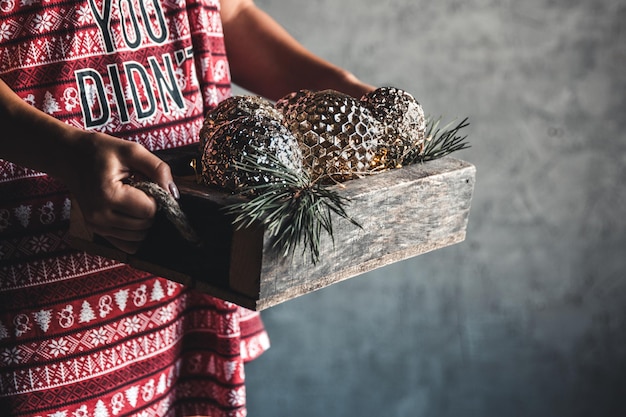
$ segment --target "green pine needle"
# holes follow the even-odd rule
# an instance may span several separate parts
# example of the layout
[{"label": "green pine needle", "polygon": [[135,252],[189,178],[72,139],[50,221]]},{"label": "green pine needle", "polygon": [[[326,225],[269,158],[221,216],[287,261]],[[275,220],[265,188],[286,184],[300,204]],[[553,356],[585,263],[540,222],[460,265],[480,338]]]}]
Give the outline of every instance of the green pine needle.
[{"label": "green pine needle", "polygon": [[235,216],[233,223],[238,228],[247,228],[259,223],[264,226],[272,242],[272,247],[286,256],[294,254],[297,247],[302,246],[303,253],[308,249],[313,264],[319,261],[322,231],[327,232],[333,240],[332,214],[334,213],[360,227],[356,221],[349,217],[345,209],[348,199],[318,182],[313,182],[307,173],[293,170],[280,161],[275,155],[265,154],[263,158],[257,158],[261,150],[256,150],[243,157],[242,161],[234,164],[232,169],[255,173],[267,174],[274,181],[245,187],[243,193],[251,197],[248,201],[231,205],[226,208],[227,213]]},{"label": "green pine needle", "polygon": [[407,165],[418,162],[423,162],[437,159],[448,155],[459,150],[466,149],[470,147],[467,141],[467,135],[463,136],[459,136],[460,130],[470,125],[467,118],[463,119],[462,121],[455,125],[451,122],[441,127],[440,128],[441,118],[433,119],[428,116],[426,128],[426,139],[423,148],[410,150],[403,160],[402,165]]}]

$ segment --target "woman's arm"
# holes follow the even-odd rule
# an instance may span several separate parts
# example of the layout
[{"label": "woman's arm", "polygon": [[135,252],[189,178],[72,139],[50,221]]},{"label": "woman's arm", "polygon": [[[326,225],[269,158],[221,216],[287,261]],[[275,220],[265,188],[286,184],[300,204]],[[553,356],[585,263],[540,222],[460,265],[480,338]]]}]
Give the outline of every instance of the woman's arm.
[{"label": "woman's arm", "polygon": [[274,20],[254,4],[253,0],[221,0],[221,11],[226,47],[233,81],[245,89],[275,100],[290,92],[305,88],[314,90],[333,89],[358,97],[367,92],[371,91],[374,87],[358,80],[353,74],[330,63],[313,54],[301,45]]},{"label": "woman's arm", "polygon": [[94,232],[103,236],[120,249],[130,252],[136,251],[152,223],[156,210],[156,203],[142,192],[123,182],[133,173],[145,175],[166,189],[176,189],[168,165],[138,144],[122,140],[105,134],[85,131],[70,126],[25,103],[0,78],[0,128],[2,135],[0,141],[0,158],[46,173],[64,182],[77,201],[88,225]]}]

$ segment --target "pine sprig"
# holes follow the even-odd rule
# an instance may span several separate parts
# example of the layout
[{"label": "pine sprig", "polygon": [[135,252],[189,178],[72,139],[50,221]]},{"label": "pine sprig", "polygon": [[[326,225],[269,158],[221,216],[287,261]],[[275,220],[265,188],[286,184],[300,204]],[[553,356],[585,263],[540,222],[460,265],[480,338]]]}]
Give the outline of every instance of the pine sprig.
[{"label": "pine sprig", "polygon": [[424,162],[440,158],[460,150],[469,148],[470,147],[467,141],[467,135],[461,137],[459,134],[460,130],[470,125],[467,117],[456,125],[452,122],[440,127],[441,119],[433,119],[429,117],[427,121],[425,136],[426,140],[422,149],[414,149],[408,152],[403,161],[402,165],[407,165],[418,162]]},{"label": "pine sprig", "polygon": [[334,213],[346,219],[356,226],[361,227],[355,220],[349,217],[345,209],[348,199],[339,195],[336,191],[323,186],[319,181],[314,183],[306,172],[294,170],[283,163],[274,155],[266,154],[261,155],[261,151],[256,150],[242,157],[242,161],[234,163],[233,169],[249,172],[267,178],[272,178],[269,182],[246,186],[242,193],[248,196],[249,200],[226,207],[226,213],[235,216],[233,223],[238,228],[245,228],[260,224],[264,226],[272,242],[273,249],[282,252],[285,256],[294,254],[296,248],[302,245],[302,252],[308,249],[312,263],[317,263],[320,255],[320,244],[322,232],[326,231],[333,240],[332,214]]}]

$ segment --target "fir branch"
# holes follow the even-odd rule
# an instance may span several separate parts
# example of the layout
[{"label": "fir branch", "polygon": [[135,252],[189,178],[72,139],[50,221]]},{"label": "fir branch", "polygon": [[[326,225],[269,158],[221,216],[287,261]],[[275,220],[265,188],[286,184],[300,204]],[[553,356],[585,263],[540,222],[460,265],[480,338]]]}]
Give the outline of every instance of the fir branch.
[{"label": "fir branch", "polygon": [[302,246],[303,253],[308,250],[313,264],[319,262],[321,237],[324,230],[334,241],[332,221],[332,213],[346,219],[356,226],[361,227],[355,220],[349,217],[345,209],[348,199],[318,182],[313,182],[307,172],[294,170],[284,164],[275,155],[265,154],[260,158],[261,150],[254,150],[243,157],[242,161],[233,164],[233,169],[257,174],[260,173],[273,181],[246,186],[242,193],[248,195],[249,200],[226,207],[226,213],[235,216],[233,223],[238,228],[244,228],[259,224],[263,225],[272,240],[272,247],[286,256],[293,255],[297,246]]},{"label": "fir branch", "polygon": [[405,165],[417,162],[424,162],[440,158],[460,150],[469,148],[470,147],[467,141],[467,135],[463,136],[459,135],[460,130],[470,125],[467,118],[463,119],[462,121],[455,125],[451,122],[441,127],[440,126],[441,118],[437,119],[433,119],[429,117],[427,120],[426,130],[425,134],[426,138],[423,148],[411,150],[404,158],[402,165]]}]

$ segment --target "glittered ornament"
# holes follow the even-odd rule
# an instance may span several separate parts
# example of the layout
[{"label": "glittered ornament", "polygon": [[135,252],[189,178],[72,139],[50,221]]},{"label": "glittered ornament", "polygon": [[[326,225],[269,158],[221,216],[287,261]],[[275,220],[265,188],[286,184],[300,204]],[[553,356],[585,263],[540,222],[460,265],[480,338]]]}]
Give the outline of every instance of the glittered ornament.
[{"label": "glittered ornament", "polygon": [[383,127],[379,141],[380,142],[379,157],[382,163],[391,168],[397,167],[407,154],[416,150],[423,150],[425,140],[426,120],[422,107],[412,95],[405,91],[391,87],[381,87],[361,97],[361,104],[369,110],[378,121],[382,123]]},{"label": "glittered ornament", "polygon": [[351,96],[332,90],[325,90],[317,92],[304,90],[289,95],[278,101],[277,106],[283,112],[285,123],[298,140],[302,151],[303,165],[310,173],[314,181],[319,179],[326,182],[348,180],[372,169],[378,146],[378,139],[382,130],[382,126],[367,109]]},{"label": "glittered ornament", "polygon": [[238,118],[245,116],[256,116],[262,119],[273,119],[278,121],[282,121],[282,115],[274,106],[270,101],[259,96],[238,95],[230,97],[223,101],[215,108],[206,115],[200,134],[200,149],[203,150],[213,134],[221,125],[229,123]]},{"label": "glittered ornament", "polygon": [[[278,120],[270,117],[266,114],[259,113],[251,115],[238,117],[233,120],[216,124],[214,128],[205,130],[206,137],[201,159],[202,170],[201,175],[202,179],[206,184],[219,186],[234,191],[240,191],[246,187],[279,181],[271,174],[271,170],[286,167],[296,172],[302,172],[302,159],[298,142],[291,132]],[[245,158],[254,158],[254,162],[268,168],[262,172],[243,169],[243,165],[247,163]],[[267,155],[272,155],[283,167],[272,167],[273,161]],[[222,117],[219,107],[214,115],[217,119]],[[231,111],[231,107],[225,107],[225,111]]]}]

